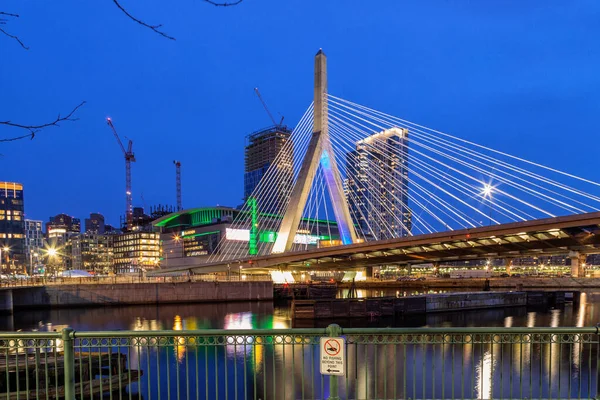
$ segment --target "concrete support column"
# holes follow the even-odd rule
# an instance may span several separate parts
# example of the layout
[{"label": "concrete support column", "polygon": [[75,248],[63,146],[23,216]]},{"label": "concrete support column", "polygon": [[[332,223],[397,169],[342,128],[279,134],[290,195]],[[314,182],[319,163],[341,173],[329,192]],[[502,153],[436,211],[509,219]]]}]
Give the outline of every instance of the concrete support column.
[{"label": "concrete support column", "polygon": [[569,251],[569,257],[571,260],[571,273],[572,277],[584,277],[584,267],[587,256],[576,251]]},{"label": "concrete support column", "polygon": [[510,275],[511,275],[511,272],[513,264],[513,258],[505,258],[505,263],[506,273]]},{"label": "concrete support column", "polygon": [[411,264],[407,264],[407,275],[409,275],[409,277],[412,273],[412,266]]}]

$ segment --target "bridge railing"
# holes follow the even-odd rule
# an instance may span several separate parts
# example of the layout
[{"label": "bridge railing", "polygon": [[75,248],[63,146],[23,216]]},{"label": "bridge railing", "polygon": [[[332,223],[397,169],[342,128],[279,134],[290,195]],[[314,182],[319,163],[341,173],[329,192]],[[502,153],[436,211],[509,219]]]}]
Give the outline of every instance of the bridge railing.
[{"label": "bridge railing", "polygon": [[[296,329],[178,330],[186,327],[183,322],[172,331],[137,331],[81,332],[65,329],[60,332],[24,332],[0,334],[0,393],[6,393],[8,399],[44,399],[48,398],[87,399],[103,395],[112,398],[143,399],[329,399],[512,398],[598,398],[600,366],[598,328],[450,328],[342,329],[339,334],[344,340],[345,362],[342,368],[343,377],[325,376],[320,373],[321,338],[335,334],[336,326],[325,329]],[[229,322],[241,328],[252,323],[243,319]]]},{"label": "bridge railing", "polygon": [[132,275],[122,275],[102,277],[48,277],[16,278],[4,279],[0,280],[0,287],[8,288],[13,287],[50,286],[56,285],[73,284],[79,285],[88,284],[121,284],[144,283],[171,283],[229,281],[234,282],[267,281],[271,281],[270,275],[252,275],[242,276],[233,274],[229,276],[194,275],[190,276],[185,275],[171,276],[156,276],[156,277]]}]

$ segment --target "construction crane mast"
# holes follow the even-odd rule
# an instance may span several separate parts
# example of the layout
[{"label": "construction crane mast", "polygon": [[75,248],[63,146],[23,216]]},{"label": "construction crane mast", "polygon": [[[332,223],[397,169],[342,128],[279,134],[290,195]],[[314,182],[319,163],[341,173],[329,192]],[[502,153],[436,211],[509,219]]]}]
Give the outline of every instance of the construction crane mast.
[{"label": "construction crane mast", "polygon": [[278,124],[275,120],[266,103],[263,99],[260,93],[258,88],[254,88],[254,90],[256,94],[261,102],[269,117],[275,126],[281,126],[283,122],[284,118],[284,116],[282,116],[280,121]]},{"label": "construction crane mast", "polygon": [[181,163],[178,161],[173,161],[173,163],[176,167],[176,189],[177,207],[177,211],[181,211],[182,209],[181,187]]},{"label": "construction crane mast", "polygon": [[110,117],[106,119],[107,123],[111,129],[123,153],[125,159],[126,175],[126,221],[127,225],[126,228],[130,230],[133,226],[132,194],[131,185],[131,162],[136,162],[135,156],[132,150],[132,140],[129,140],[127,149],[126,150],[114,126]]}]

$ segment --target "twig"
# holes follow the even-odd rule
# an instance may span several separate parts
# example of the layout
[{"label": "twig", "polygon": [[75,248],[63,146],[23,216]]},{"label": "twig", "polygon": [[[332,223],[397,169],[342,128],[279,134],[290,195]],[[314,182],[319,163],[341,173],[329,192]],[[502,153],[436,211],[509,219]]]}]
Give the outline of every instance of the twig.
[{"label": "twig", "polygon": [[118,8],[127,16],[134,21],[141,25],[150,29],[164,37],[169,39],[172,40],[176,40],[174,37],[170,36],[163,32],[157,29],[163,26],[161,25],[163,24],[155,25],[151,25],[144,22],[138,19],[132,15],[122,6],[121,6],[117,0],[113,0],[113,1]]},{"label": "twig", "polygon": [[13,17],[17,17],[18,19],[19,15],[18,14],[14,14],[0,11],[0,15],[4,15]]},{"label": "twig", "polygon": [[[28,50],[29,50],[29,47],[28,47],[22,42],[18,36],[14,35],[11,34],[5,31],[4,29],[0,28],[0,33],[1,33],[15,40],[20,44],[23,49]],[[0,15],[11,17],[19,18],[18,14],[9,13],[0,11]],[[2,18],[0,20],[0,25],[5,25],[7,20],[8,19]]]},{"label": "twig", "polygon": [[231,6],[235,6],[241,3],[244,0],[239,0],[228,3],[226,2],[221,3],[210,0],[203,0],[206,2],[215,6],[220,6],[224,7]]},{"label": "twig", "polygon": [[0,125],[8,126],[28,130],[29,132],[28,134],[10,138],[0,139],[0,143],[5,142],[9,142],[27,138],[34,139],[36,133],[40,131],[41,129],[52,126],[60,126],[59,123],[66,121],[77,121],[79,118],[73,118],[73,116],[77,110],[85,104],[86,104],[86,101],[82,101],[81,103],[71,110],[69,114],[63,117],[59,114],[54,121],[38,125],[26,125],[22,124],[14,123],[10,121],[0,121]]},{"label": "twig", "polygon": [[23,48],[26,50],[29,50],[29,47],[25,46],[23,42],[20,40],[18,36],[12,35],[7,32],[1,28],[0,29],[0,33],[2,33],[7,36],[16,40],[21,46]]}]

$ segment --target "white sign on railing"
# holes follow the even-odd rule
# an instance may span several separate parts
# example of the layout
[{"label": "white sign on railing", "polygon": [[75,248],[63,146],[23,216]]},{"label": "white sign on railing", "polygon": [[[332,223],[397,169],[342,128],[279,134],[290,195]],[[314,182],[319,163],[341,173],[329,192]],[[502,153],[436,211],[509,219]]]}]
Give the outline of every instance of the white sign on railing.
[{"label": "white sign on railing", "polygon": [[345,359],[345,339],[343,338],[322,337],[320,340],[320,372],[324,375],[338,375],[342,376],[345,375],[346,364]]}]

